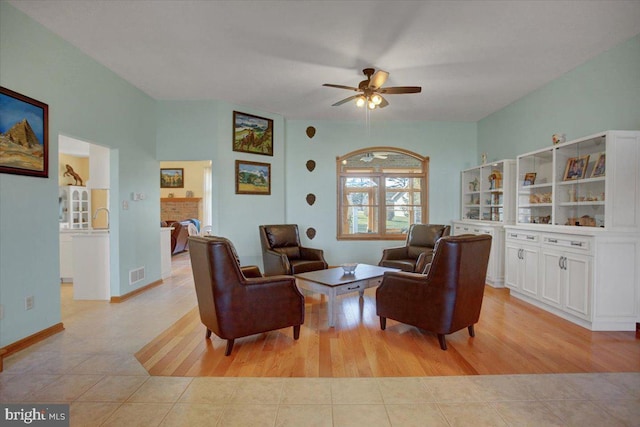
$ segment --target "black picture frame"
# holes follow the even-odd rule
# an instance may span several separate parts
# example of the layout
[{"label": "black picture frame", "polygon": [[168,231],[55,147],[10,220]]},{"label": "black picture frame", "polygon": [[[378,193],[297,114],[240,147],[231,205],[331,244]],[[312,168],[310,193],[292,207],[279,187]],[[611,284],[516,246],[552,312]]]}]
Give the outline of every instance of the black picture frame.
[{"label": "black picture frame", "polygon": [[233,111],[233,151],[255,154],[273,156],[273,121],[274,120],[236,111]]}]

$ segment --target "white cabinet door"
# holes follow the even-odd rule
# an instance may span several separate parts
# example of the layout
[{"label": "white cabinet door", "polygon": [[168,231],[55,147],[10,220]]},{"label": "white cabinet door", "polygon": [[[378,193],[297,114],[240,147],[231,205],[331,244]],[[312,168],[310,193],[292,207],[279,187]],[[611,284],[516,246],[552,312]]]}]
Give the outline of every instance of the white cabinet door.
[{"label": "white cabinet door", "polygon": [[523,245],[521,252],[521,258],[520,262],[521,266],[521,271],[519,277],[521,281],[522,291],[534,297],[538,297],[538,265],[539,253],[538,248]]},{"label": "white cabinet door", "polygon": [[577,316],[587,319],[590,319],[591,281],[591,257],[584,256],[578,254],[566,253],[564,261],[565,306],[566,310]]},{"label": "white cabinet door", "polygon": [[506,245],[505,268],[505,286],[512,289],[519,290],[520,286],[518,278],[519,273],[520,255],[520,247],[516,245],[508,244]]},{"label": "white cabinet door", "polygon": [[541,297],[544,302],[559,308],[562,306],[562,302],[563,260],[562,254],[560,252],[543,249],[541,255],[541,272],[542,276],[541,285]]}]

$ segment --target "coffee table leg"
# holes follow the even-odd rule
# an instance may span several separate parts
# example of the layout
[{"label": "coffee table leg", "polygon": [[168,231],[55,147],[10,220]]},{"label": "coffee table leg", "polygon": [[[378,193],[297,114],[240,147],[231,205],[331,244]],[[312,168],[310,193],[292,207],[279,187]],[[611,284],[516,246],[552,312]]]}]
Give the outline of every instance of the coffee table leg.
[{"label": "coffee table leg", "polygon": [[333,288],[331,288],[328,293],[328,327],[335,327],[336,306],[337,302],[336,290]]}]

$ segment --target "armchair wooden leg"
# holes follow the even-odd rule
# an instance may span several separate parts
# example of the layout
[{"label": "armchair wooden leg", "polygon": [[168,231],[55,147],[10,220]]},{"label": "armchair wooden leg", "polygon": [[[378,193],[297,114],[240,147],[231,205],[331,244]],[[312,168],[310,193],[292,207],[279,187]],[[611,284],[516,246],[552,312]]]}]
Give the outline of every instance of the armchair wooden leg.
[{"label": "armchair wooden leg", "polygon": [[234,344],[234,339],[228,339],[225,353],[225,356],[229,356],[231,354]]},{"label": "armchair wooden leg", "polygon": [[210,339],[212,332],[211,330],[207,328],[206,333],[205,339],[206,337],[206,339]]},{"label": "armchair wooden leg", "polygon": [[437,334],[441,349],[443,350],[447,350],[446,340],[445,339],[445,335],[443,334]]},{"label": "armchair wooden leg", "polygon": [[380,317],[380,326],[382,330],[385,330],[386,328],[386,318],[384,317]]},{"label": "armchair wooden leg", "polygon": [[469,334],[471,337],[475,337],[474,325],[470,325],[469,327],[468,325],[468,330]]},{"label": "armchair wooden leg", "polygon": [[297,325],[293,326],[293,332],[294,340],[298,340],[300,335],[300,331],[301,325]]}]

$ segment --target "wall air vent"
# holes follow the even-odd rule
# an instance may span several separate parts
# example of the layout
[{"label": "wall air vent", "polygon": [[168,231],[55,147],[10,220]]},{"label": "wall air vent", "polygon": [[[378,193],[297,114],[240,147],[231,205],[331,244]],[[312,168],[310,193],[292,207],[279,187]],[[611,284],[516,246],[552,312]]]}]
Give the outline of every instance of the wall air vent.
[{"label": "wall air vent", "polygon": [[146,268],[142,267],[136,269],[130,270],[130,276],[129,285],[133,285],[145,279],[145,269]]}]

